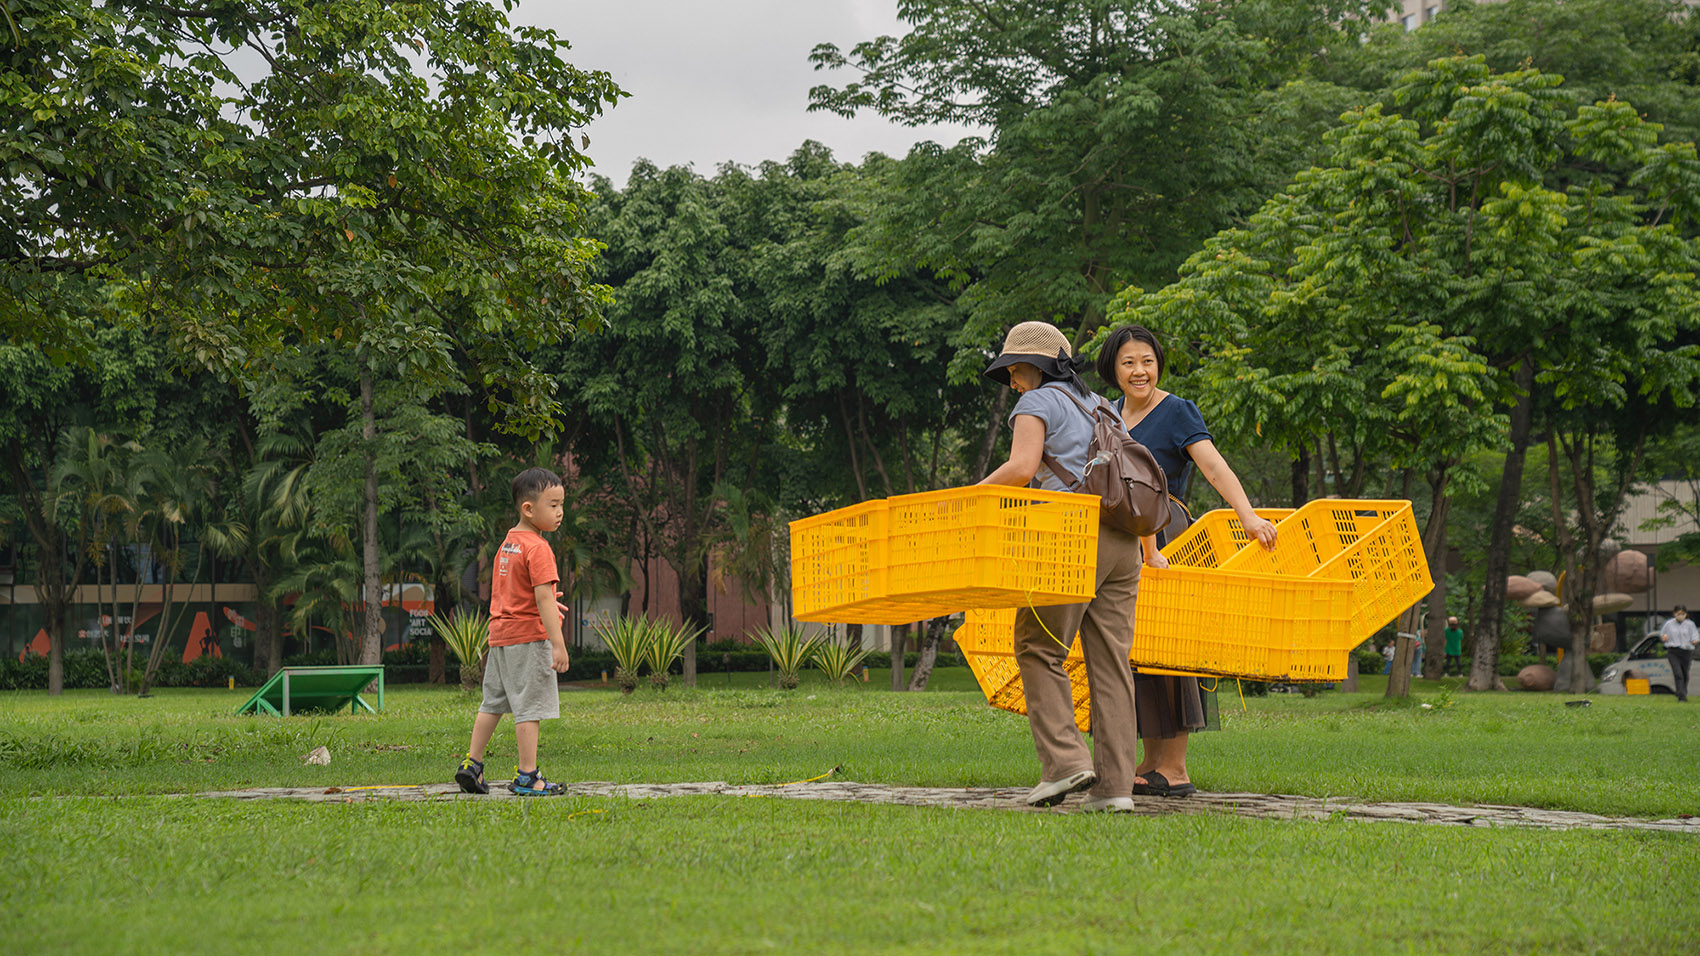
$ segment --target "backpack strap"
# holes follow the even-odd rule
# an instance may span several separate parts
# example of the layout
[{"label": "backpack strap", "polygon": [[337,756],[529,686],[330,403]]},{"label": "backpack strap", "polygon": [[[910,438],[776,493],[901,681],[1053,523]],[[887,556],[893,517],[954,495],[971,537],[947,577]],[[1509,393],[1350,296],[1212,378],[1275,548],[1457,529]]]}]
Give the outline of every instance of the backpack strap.
[{"label": "backpack strap", "polygon": [[1060,392],[1070,399],[1089,419],[1095,422],[1097,419],[1094,411],[1087,409],[1085,405],[1073,394],[1071,389],[1059,383],[1048,383],[1041,387],[1050,388],[1053,384],[1057,385],[1056,390]]},{"label": "backpack strap", "polygon": [[[1042,462],[1060,479],[1068,486],[1072,488],[1078,483],[1078,479],[1055,458],[1047,451],[1043,451],[1042,456]],[[1072,401],[1095,425],[1098,419],[1094,412],[1088,409],[1066,386],[1058,385],[1058,390]],[[1041,387],[1050,387],[1050,382]]]}]

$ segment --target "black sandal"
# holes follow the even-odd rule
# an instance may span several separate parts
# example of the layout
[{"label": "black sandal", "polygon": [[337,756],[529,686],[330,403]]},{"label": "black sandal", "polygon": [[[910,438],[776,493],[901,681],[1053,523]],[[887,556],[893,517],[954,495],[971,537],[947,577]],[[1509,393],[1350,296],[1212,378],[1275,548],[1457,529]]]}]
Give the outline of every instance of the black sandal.
[{"label": "black sandal", "polygon": [[1139,775],[1146,777],[1147,783],[1134,783],[1132,789],[1133,794],[1173,798],[1184,798],[1196,792],[1197,788],[1190,783],[1171,784],[1162,773],[1151,771]]},{"label": "black sandal", "polygon": [[470,794],[488,794],[489,790],[484,778],[484,764],[471,758],[468,754],[461,763],[454,776],[457,784],[462,792]]}]

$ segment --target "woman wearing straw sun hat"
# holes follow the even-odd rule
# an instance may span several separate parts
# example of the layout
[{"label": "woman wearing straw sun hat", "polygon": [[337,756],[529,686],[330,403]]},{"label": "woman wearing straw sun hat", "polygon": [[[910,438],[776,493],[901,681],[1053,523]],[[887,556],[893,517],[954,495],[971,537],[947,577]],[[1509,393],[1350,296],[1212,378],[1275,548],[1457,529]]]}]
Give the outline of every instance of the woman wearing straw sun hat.
[{"label": "woman wearing straw sun hat", "polygon": [[[1108,525],[1100,525],[1094,599],[1078,604],[1019,609],[1015,621],[1014,648],[1028,706],[1030,726],[1041,767],[1041,780],[1024,799],[1032,806],[1052,806],[1076,791],[1088,790],[1085,811],[1131,812],[1137,746],[1132,677],[1128,664],[1143,548],[1156,546]],[[1009,458],[980,483],[1071,490],[1044,461],[1048,457],[1074,476],[1084,473],[1094,424],[1087,410],[1106,401],[1086,387],[1066,336],[1050,324],[1036,321],[1015,325],[984,375],[1015,390],[1020,396],[1009,416],[1013,432]],[[1071,682],[1063,667],[1069,643],[1078,630],[1091,693],[1094,746],[1090,751],[1075,724]]]}]

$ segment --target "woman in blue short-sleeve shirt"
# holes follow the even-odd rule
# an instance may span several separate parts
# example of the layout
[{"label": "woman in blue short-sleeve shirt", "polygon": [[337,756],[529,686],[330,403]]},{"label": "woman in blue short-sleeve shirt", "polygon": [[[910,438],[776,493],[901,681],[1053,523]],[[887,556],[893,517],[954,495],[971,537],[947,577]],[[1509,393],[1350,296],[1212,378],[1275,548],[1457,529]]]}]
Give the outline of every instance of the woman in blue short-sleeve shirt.
[{"label": "woman in blue short-sleeve shirt", "polygon": [[[1194,403],[1159,388],[1165,361],[1164,349],[1154,334],[1139,325],[1115,329],[1098,354],[1097,370],[1102,380],[1119,388],[1125,397],[1115,403],[1132,437],[1150,450],[1167,477],[1172,497],[1183,500],[1195,466],[1236,513],[1248,533],[1267,549],[1275,547],[1275,525],[1256,515],[1238,479],[1214,445],[1202,415]],[[1197,678],[1135,674],[1135,707],[1143,754],[1136,771],[1134,793],[1164,796],[1187,796],[1195,791],[1185,764],[1188,735],[1206,724]],[[1159,546],[1184,530],[1186,519],[1182,511],[1159,536]],[[1168,566],[1160,554],[1146,558],[1155,568]]]}]

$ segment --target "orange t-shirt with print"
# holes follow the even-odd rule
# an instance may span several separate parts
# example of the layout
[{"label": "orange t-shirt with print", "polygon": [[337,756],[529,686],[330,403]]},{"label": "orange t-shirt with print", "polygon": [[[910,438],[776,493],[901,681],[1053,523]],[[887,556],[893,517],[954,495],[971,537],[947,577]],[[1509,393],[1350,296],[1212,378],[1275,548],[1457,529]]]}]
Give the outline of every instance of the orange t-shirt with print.
[{"label": "orange t-shirt with print", "polygon": [[534,590],[537,585],[556,583],[559,578],[552,549],[541,535],[528,529],[515,528],[510,530],[497,552],[492,577],[489,634],[489,645],[504,646],[547,640],[547,635],[540,617]]}]

